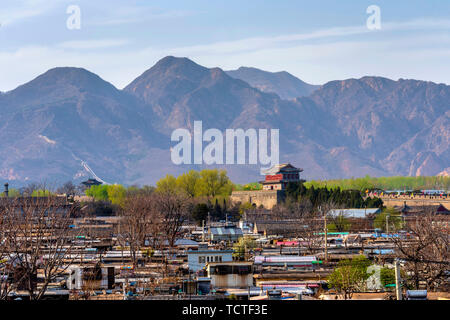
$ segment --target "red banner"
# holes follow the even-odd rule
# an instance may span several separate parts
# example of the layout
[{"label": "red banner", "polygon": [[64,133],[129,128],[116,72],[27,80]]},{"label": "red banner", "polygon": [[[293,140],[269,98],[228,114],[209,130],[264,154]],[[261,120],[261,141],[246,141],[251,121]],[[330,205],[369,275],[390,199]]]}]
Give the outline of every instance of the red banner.
[{"label": "red banner", "polygon": [[275,181],[282,180],[283,176],[282,174],[279,174],[275,175],[266,175],[265,180],[268,181]]}]

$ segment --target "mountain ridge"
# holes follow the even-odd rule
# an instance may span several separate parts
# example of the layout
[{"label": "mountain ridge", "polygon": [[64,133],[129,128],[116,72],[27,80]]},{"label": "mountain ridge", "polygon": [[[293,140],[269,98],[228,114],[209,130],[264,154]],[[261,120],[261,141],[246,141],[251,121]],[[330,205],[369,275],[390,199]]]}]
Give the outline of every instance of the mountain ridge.
[{"label": "mountain ridge", "polygon": [[[110,182],[152,184],[166,173],[177,174],[193,168],[198,169],[212,166],[176,166],[170,162],[170,133],[177,128],[192,129],[194,120],[202,120],[204,128],[233,129],[239,128],[280,129],[280,162],[290,162],[305,169],[306,179],[342,178],[367,175],[431,175],[444,174],[449,167],[450,87],[444,84],[410,79],[393,80],[375,76],[331,81],[313,90],[307,96],[298,96],[290,100],[282,99],[279,93],[262,91],[241,79],[234,78],[220,68],[206,68],[187,58],[168,56],[159,61],[121,90],[86,69],[66,67],[51,69],[27,83],[0,95],[0,110],[3,114],[0,120],[0,179],[26,181],[83,179],[91,175],[83,166],[83,160],[104,180]],[[237,183],[259,180],[259,166],[219,166],[228,170],[231,178]]]},{"label": "mountain ridge", "polygon": [[232,70],[226,71],[227,74],[234,78],[243,80],[259,90],[268,93],[277,93],[282,99],[289,100],[295,99],[295,98],[309,95],[317,89],[321,87],[319,86],[309,84],[299,79],[286,71],[274,72],[269,72],[251,67],[241,67],[236,70]]}]

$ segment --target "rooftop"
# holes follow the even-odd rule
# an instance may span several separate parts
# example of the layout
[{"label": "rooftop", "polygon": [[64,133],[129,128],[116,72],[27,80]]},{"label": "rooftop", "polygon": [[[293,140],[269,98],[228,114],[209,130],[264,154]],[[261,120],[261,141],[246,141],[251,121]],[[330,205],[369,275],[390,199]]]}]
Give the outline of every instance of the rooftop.
[{"label": "rooftop", "polygon": [[239,228],[234,226],[230,227],[231,226],[227,226],[225,227],[213,227],[210,229],[212,234],[219,235],[243,235],[242,229]]},{"label": "rooftop", "polygon": [[287,172],[302,172],[303,170],[304,169],[294,167],[294,166],[289,163],[284,163],[286,164],[278,164],[273,166],[269,169],[264,171],[263,173],[267,175],[273,175],[278,173],[282,171]]},{"label": "rooftop", "polygon": [[382,211],[378,208],[364,208],[360,209],[352,208],[350,209],[336,209],[330,210],[329,215],[336,216],[342,214],[346,217],[353,218],[365,218],[367,215],[376,214]]}]

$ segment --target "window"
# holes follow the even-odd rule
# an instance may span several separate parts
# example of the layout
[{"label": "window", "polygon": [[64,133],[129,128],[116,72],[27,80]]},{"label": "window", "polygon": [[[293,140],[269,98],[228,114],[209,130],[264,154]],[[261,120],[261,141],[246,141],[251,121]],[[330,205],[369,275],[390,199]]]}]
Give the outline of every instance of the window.
[{"label": "window", "polygon": [[232,266],[224,265],[221,266],[216,266],[214,275],[215,274],[220,275],[224,275],[231,274],[232,272]]},{"label": "window", "polygon": [[199,263],[205,263],[205,257],[203,256],[199,256]]},{"label": "window", "polygon": [[245,275],[251,273],[251,266],[234,266],[233,270],[233,274]]}]

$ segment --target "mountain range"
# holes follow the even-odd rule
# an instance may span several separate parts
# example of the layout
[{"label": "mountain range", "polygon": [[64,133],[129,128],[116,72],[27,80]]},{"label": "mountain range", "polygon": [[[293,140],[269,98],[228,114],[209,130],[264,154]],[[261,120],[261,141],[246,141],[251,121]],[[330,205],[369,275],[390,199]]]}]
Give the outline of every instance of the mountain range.
[{"label": "mountain range", "polygon": [[263,92],[276,93],[280,98],[288,100],[309,95],[321,86],[308,84],[285,71],[272,73],[255,68],[247,67],[240,67],[239,69],[235,70],[226,71],[227,74],[233,78],[240,79]]},{"label": "mountain range", "polygon": [[[0,178],[17,184],[38,181],[59,184],[68,180],[80,181],[89,177],[97,178],[107,183],[152,184],[167,173],[178,175],[190,169],[211,168],[206,165],[174,165],[170,160],[171,134],[174,129],[185,128],[192,130],[194,121],[202,120],[204,129],[215,128],[220,130],[241,128],[280,129],[280,162],[289,162],[304,169],[303,176],[307,179],[326,179],[364,176],[417,175],[450,175],[450,86],[423,81],[401,79],[396,81],[380,77],[367,77],[329,82],[320,86],[310,85],[286,72],[273,73],[247,67],[232,71],[224,71],[219,68],[205,68],[188,59],[169,56],[162,59],[121,90],[87,70],[78,68],[54,68],[18,88],[0,95]],[[226,168],[233,182],[244,183],[261,179],[258,165],[222,165],[213,167]]]}]

